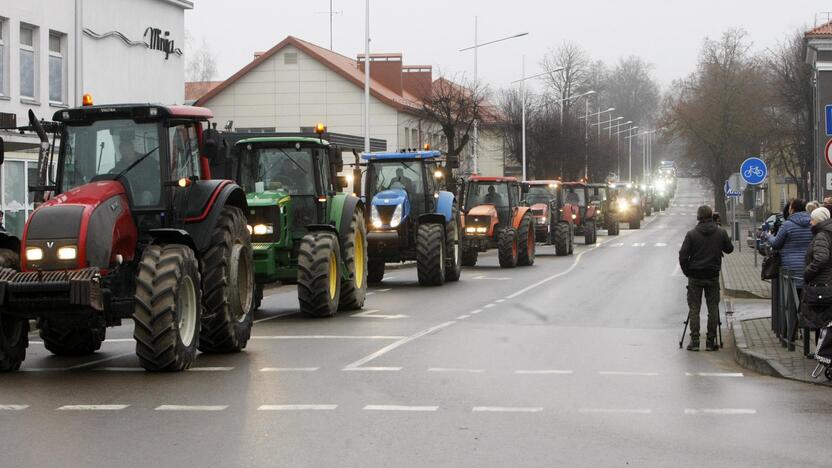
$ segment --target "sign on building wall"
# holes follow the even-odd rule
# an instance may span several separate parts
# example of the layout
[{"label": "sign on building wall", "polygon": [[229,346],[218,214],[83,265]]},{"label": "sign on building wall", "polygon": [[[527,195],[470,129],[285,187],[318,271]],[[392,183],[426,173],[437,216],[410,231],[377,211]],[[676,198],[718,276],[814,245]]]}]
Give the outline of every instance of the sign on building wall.
[{"label": "sign on building wall", "polygon": [[176,47],[174,39],[170,39],[170,31],[165,31],[149,25],[144,31],[143,40],[132,40],[124,34],[118,31],[110,31],[103,33],[98,33],[88,28],[84,28],[83,32],[87,36],[98,40],[110,37],[114,37],[120,40],[129,47],[139,46],[143,46],[151,50],[159,51],[165,54],[164,60],[168,60],[170,55],[173,54],[180,56],[184,54],[181,48]]}]

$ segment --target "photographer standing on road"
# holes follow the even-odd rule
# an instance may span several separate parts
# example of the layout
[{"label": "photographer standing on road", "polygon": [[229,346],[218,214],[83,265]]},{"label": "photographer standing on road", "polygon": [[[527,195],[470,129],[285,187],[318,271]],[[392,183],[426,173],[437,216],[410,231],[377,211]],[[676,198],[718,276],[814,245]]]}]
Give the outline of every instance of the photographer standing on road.
[{"label": "photographer standing on road", "polygon": [[688,277],[687,298],[689,309],[690,342],[686,349],[690,351],[698,351],[700,346],[700,313],[703,291],[708,310],[706,350],[715,351],[719,348],[716,340],[719,317],[720,286],[719,278],[723,253],[730,253],[734,250],[732,243],[726,232],[715,223],[713,210],[704,204],[697,209],[698,225],[687,233],[679,253],[679,263],[684,274]]}]

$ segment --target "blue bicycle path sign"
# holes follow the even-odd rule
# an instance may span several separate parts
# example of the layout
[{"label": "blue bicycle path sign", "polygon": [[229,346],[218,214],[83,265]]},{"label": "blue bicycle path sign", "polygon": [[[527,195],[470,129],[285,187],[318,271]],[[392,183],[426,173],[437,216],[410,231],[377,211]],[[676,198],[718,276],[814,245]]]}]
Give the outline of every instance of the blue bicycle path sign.
[{"label": "blue bicycle path sign", "polygon": [[757,157],[749,157],[741,164],[740,173],[744,181],[750,185],[759,185],[766,179],[768,171],[764,161]]}]

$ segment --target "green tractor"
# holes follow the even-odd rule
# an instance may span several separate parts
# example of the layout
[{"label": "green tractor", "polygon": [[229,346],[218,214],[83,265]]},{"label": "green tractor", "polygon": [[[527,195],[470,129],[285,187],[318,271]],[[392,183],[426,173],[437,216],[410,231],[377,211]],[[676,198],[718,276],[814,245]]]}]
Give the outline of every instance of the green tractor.
[{"label": "green tractor", "polygon": [[255,307],[260,308],[264,285],[272,283],[296,284],[301,313],[316,317],[332,316],[339,310],[352,310],[363,308],[367,286],[367,241],[363,202],[352,194],[338,193],[346,184],[346,178],[336,176],[343,168],[342,152],[320,136],[305,134],[284,135],[278,136],[264,136],[241,139],[234,144],[232,162],[233,177],[245,191],[248,205],[248,228],[251,234],[255,272]]}]

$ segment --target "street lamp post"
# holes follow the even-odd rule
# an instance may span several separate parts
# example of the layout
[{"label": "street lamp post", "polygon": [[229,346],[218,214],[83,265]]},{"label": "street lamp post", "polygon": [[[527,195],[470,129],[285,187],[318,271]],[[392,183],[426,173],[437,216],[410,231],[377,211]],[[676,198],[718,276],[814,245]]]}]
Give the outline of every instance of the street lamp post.
[{"label": "street lamp post", "polygon": [[[525,54],[522,57],[521,79],[513,81],[512,84],[519,83],[521,84],[521,96],[522,120],[521,124],[522,154],[522,174],[523,180],[527,180],[526,145],[526,92],[525,81],[536,78],[551,73],[550,71],[527,77],[525,75]],[[556,72],[562,70],[562,67],[552,72]]]},{"label": "street lamp post", "polygon": [[[600,144],[601,125],[601,121],[600,119],[602,114],[608,113],[614,111],[615,109],[613,106],[603,111],[596,112],[587,116],[580,117],[580,119],[587,118],[587,124],[591,127],[598,126],[598,140]],[[590,125],[588,117],[593,117],[597,115],[598,122]]]},{"label": "street lamp post", "polygon": [[365,78],[364,89],[364,151],[370,153],[370,124],[369,117],[370,95],[370,0],[366,0],[365,7],[365,61],[364,80]]},{"label": "street lamp post", "polygon": [[[474,45],[460,49],[459,52],[470,50],[474,50],[474,86],[478,86],[478,49],[484,46],[528,35],[529,33],[525,32],[482,43],[478,43],[478,17],[475,15],[474,40]],[[478,120],[475,120],[473,127],[473,158],[473,173],[478,173]]]}]

